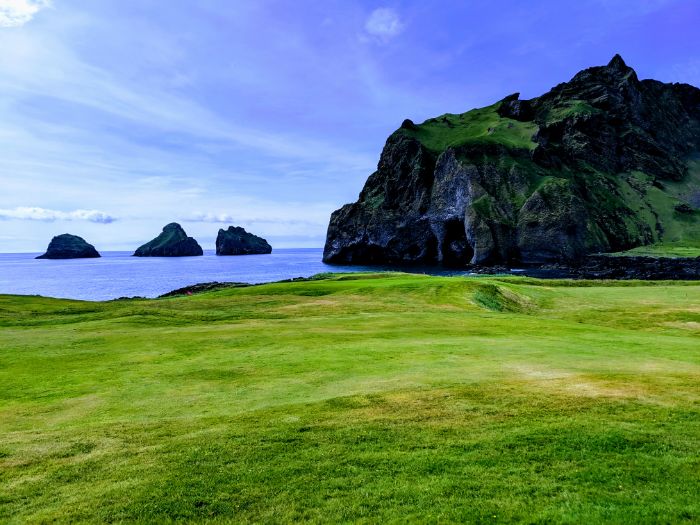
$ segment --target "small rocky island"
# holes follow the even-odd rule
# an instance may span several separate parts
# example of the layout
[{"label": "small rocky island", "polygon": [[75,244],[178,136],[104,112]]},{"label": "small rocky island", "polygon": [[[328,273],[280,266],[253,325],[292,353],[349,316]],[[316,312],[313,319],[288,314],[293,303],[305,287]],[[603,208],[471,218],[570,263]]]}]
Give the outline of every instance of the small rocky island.
[{"label": "small rocky island", "polygon": [[170,223],[164,227],[162,232],[154,239],[138,248],[134,253],[134,256],[141,257],[170,257],[193,256],[203,256],[203,251],[201,247],[194,238],[188,236],[182,227],[177,223]]},{"label": "small rocky island", "polygon": [[38,259],[64,259],[87,258],[99,258],[100,255],[93,245],[89,244],[81,237],[69,234],[63,234],[53,237],[47,249],[46,253],[35,258]]},{"label": "small rocky island", "polygon": [[271,245],[264,239],[246,231],[244,228],[240,227],[229,226],[228,230],[219,229],[216,241],[216,255],[238,255],[267,254],[271,253],[272,249]]}]

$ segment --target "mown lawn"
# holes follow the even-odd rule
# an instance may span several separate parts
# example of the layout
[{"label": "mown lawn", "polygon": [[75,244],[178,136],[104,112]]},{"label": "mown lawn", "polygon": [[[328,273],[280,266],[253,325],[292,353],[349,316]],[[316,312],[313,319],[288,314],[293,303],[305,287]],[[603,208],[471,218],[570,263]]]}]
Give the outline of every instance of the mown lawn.
[{"label": "mown lawn", "polygon": [[97,303],[0,295],[0,522],[164,522],[182,520],[221,522],[465,522],[658,523],[699,522],[700,514],[700,283],[570,282],[512,278],[447,278],[400,274],[332,275],[320,280],[231,289],[178,298]]}]

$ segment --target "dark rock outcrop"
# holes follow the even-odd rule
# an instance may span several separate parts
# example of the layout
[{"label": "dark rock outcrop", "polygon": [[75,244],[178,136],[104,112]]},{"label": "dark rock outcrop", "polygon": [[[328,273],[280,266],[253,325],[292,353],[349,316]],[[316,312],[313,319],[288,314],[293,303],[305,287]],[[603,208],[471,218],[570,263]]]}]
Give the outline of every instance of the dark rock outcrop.
[{"label": "dark rock outcrop", "polygon": [[99,258],[100,256],[94,246],[88,243],[81,237],[69,234],[62,234],[52,238],[46,252],[35,259],[63,259],[86,258]]},{"label": "dark rock outcrop", "polygon": [[637,280],[700,280],[700,257],[663,257],[641,256],[619,256],[599,254],[586,256],[575,263],[551,263],[524,267],[515,270],[501,265],[491,266],[467,266],[468,272],[476,274],[487,275],[507,274],[549,279],[592,279]]},{"label": "dark rock outcrop", "polygon": [[623,279],[658,280],[700,280],[700,257],[692,258],[687,257],[682,258],[636,256],[613,257],[608,256],[590,256],[585,258],[582,264],[571,271],[577,278],[594,279]]},{"label": "dark rock outcrop", "polygon": [[198,293],[223,290],[223,289],[247,287],[252,286],[251,284],[238,282],[216,282],[199,283],[173,290],[159,296],[159,298],[164,298],[181,296],[186,295],[192,295]]},{"label": "dark rock outcrop", "polygon": [[194,238],[188,237],[183,228],[178,223],[170,223],[164,227],[162,232],[154,239],[138,248],[135,252],[133,256],[146,257],[168,257],[191,256],[199,256],[203,255],[203,251],[201,247]]},{"label": "dark rock outcrop", "polygon": [[633,247],[700,236],[700,90],[687,84],[666,84],[653,80],[640,80],[617,54],[608,65],[586,69],[539,98],[524,101],[516,93],[489,107],[473,110],[460,115],[448,114],[417,125],[407,119],[387,140],[376,171],[369,177],[356,203],[345,205],[331,215],[324,252],[325,262],[369,264],[438,263],[450,266],[509,264],[540,264],[577,261],[587,254],[627,250]]},{"label": "dark rock outcrop", "polygon": [[262,254],[271,254],[272,248],[266,240],[253,234],[246,232],[245,228],[229,226],[228,230],[219,229],[216,241],[216,255],[239,255]]}]

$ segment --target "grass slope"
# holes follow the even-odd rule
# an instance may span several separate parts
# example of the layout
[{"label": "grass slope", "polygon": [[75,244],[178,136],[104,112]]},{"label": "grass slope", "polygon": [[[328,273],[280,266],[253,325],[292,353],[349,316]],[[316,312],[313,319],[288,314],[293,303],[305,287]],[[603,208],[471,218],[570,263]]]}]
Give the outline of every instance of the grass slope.
[{"label": "grass slope", "polygon": [[538,129],[534,122],[522,122],[507,118],[500,117],[497,112],[500,102],[490,106],[476,109],[460,114],[446,114],[439,117],[429,119],[412,129],[401,129],[400,132],[418,139],[427,148],[435,153],[439,154],[449,147],[456,147],[465,145],[492,144],[498,144],[514,149],[533,150],[537,144],[531,139]]},{"label": "grass slope", "polygon": [[291,521],[456,522],[668,523],[700,520],[700,463],[700,283],[617,283],[546,281],[517,278],[445,278],[398,274],[329,276],[319,280],[222,290],[189,297],[92,303],[34,297],[0,296],[0,522],[165,521],[182,520],[287,522]]}]

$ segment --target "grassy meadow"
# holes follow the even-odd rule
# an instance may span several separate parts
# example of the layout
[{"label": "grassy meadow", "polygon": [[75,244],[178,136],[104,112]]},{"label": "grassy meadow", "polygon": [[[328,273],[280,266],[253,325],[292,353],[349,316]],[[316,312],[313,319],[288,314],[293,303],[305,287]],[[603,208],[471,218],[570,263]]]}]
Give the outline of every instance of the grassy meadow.
[{"label": "grassy meadow", "polygon": [[329,275],[310,281],[269,284],[156,300],[125,300],[97,303],[21,296],[0,296],[0,523],[131,522],[367,522],[698,523],[700,513],[700,283],[598,282],[548,281],[511,277],[438,277],[398,274]]}]

